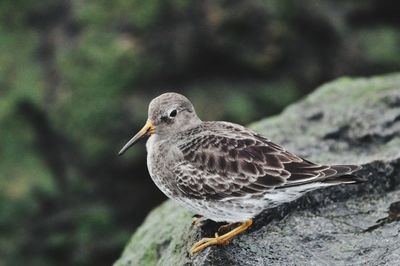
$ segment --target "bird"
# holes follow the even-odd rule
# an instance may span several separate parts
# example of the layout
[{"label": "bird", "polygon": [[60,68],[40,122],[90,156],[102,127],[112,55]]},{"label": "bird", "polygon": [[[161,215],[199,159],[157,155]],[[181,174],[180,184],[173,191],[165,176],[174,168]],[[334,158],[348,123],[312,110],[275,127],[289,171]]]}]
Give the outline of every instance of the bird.
[{"label": "bird", "polygon": [[198,116],[193,105],[187,97],[174,92],[167,92],[151,100],[148,109],[148,118],[143,128],[126,143],[118,154],[122,155],[131,147],[142,139],[147,138],[146,148],[147,152],[147,167],[150,175],[155,184],[165,195],[204,219],[227,223],[222,229],[234,228],[227,233],[219,235],[220,230],[212,237],[202,239],[193,245],[189,253],[193,255],[211,246],[227,244],[232,238],[251,227],[254,217],[263,211],[294,200],[311,190],[334,185],[359,183],[366,180],[353,174],[362,168],[360,165],[323,165],[312,162],[286,150],[266,137],[243,126],[225,121],[202,121]]}]

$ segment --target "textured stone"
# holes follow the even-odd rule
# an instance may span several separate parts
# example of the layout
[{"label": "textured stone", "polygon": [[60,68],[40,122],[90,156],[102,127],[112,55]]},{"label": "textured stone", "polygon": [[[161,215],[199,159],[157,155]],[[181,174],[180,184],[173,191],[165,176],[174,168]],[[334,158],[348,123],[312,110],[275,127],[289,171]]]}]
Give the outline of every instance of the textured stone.
[{"label": "textured stone", "polygon": [[288,107],[282,114],[254,123],[251,127],[294,152],[316,162],[336,164],[345,163],[359,163],[365,167],[359,174],[368,178],[368,182],[358,185],[344,185],[313,191],[296,201],[265,212],[256,217],[255,223],[250,230],[233,239],[229,245],[209,248],[190,258],[188,251],[192,244],[201,237],[212,236],[218,225],[211,222],[201,229],[191,225],[191,214],[170,201],[166,202],[152,212],[133,236],[122,255],[115,265],[121,266],[134,265],[274,265],[278,264],[291,265],[358,265],[362,264],[375,265],[392,265],[400,262],[400,222],[395,220],[385,223],[368,232],[363,231],[375,224],[376,220],[386,217],[390,204],[400,200],[400,75],[394,74],[375,78],[342,78],[323,86],[301,101]]}]

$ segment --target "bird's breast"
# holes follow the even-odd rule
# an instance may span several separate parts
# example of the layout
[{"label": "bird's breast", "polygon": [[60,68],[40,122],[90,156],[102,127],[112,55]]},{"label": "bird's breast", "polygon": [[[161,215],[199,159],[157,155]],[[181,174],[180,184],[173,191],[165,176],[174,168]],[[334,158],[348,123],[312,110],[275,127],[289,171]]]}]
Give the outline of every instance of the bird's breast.
[{"label": "bird's breast", "polygon": [[169,197],[173,197],[176,191],[174,179],[175,177],[173,173],[173,167],[177,159],[176,149],[177,149],[174,145],[170,145],[169,140],[159,140],[156,135],[152,135],[149,139],[146,145],[147,151],[147,164],[150,176],[159,189],[165,194]]}]

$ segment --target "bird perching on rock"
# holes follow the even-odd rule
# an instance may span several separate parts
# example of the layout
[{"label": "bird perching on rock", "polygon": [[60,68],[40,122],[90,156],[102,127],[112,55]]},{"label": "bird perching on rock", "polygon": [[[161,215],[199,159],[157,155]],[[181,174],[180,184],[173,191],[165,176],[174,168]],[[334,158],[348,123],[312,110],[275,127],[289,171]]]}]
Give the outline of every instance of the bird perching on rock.
[{"label": "bird perching on rock", "polygon": [[148,113],[148,119],[145,125],[120,151],[119,156],[141,139],[149,137],[146,145],[147,151],[147,165],[151,177],[160,190],[170,198],[197,214],[217,222],[226,222],[230,224],[241,223],[236,228],[222,235],[217,234],[212,238],[205,238],[196,243],[191,250],[192,255],[210,246],[226,244],[230,239],[252,226],[252,219],[264,210],[294,200],[310,190],[331,185],[357,183],[364,180],[352,174],[362,168],[357,165],[321,165],[313,163],[290,152],[261,135],[237,124],[217,121],[203,121],[198,117],[192,104],[185,96],[175,93],[164,93],[150,102]]}]

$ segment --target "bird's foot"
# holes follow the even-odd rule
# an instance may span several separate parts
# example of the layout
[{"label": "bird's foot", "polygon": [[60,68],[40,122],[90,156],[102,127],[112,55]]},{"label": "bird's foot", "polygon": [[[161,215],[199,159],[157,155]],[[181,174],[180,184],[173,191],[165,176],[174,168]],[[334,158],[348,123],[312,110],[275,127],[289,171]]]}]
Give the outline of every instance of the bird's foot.
[{"label": "bird's foot", "polygon": [[216,233],[214,238],[204,238],[195,244],[194,245],[191,249],[191,255],[193,255],[198,252],[210,246],[215,245],[223,245],[228,244],[229,240],[233,238],[235,236],[246,230],[252,225],[253,221],[249,219],[234,229],[225,234],[224,234],[220,236]]}]

